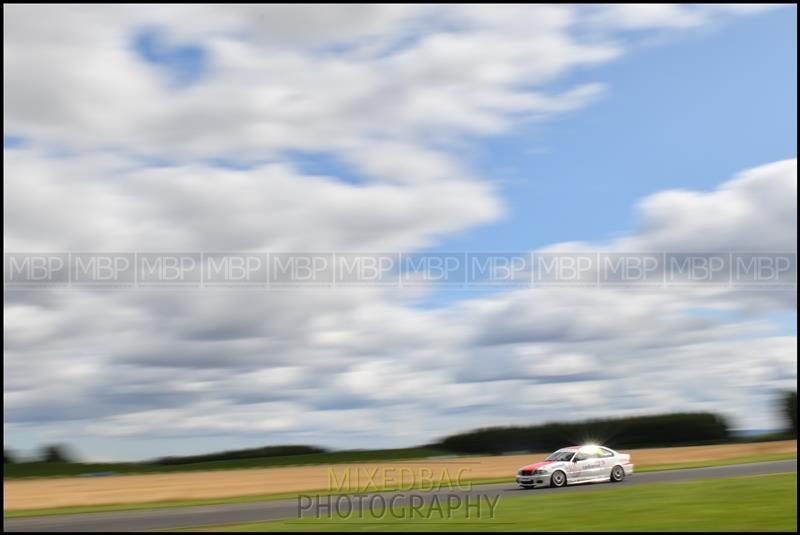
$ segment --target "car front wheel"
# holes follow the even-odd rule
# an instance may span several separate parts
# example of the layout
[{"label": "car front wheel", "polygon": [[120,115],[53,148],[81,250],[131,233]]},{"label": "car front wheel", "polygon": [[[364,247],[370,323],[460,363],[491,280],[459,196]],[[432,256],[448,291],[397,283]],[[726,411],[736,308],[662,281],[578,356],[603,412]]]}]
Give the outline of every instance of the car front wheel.
[{"label": "car front wheel", "polygon": [[565,486],[567,481],[565,473],[559,470],[555,472],[551,475],[551,487],[561,487]]},{"label": "car front wheel", "polygon": [[610,480],[613,482],[621,482],[625,477],[625,471],[621,466],[617,465],[618,466],[614,466],[611,472]]}]

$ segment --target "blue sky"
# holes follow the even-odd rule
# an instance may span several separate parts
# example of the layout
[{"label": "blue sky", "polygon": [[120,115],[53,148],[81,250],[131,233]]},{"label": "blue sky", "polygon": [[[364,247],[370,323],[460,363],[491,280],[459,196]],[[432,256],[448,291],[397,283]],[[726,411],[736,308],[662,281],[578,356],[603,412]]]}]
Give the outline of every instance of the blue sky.
[{"label": "blue sky", "polygon": [[135,37],[132,45],[135,53],[148,62],[167,71],[172,78],[176,88],[180,88],[191,84],[202,77],[207,67],[207,59],[205,51],[200,45],[180,44],[174,45],[165,42],[163,34],[158,28],[152,28],[139,32]]},{"label": "blue sky", "polygon": [[[430,250],[455,251],[525,251],[565,241],[601,242],[632,232],[637,224],[635,205],[645,196],[667,189],[711,190],[740,171],[763,162],[795,157],[797,141],[796,84],[797,69],[797,17],[788,17],[785,10],[774,10],[735,20],[635,47],[622,59],[569,76],[560,82],[564,88],[590,82],[602,82],[607,90],[595,103],[554,119],[525,124],[504,136],[484,138],[474,144],[472,160],[483,176],[496,183],[509,210],[502,220],[449,236]],[[427,296],[418,305],[431,308],[473,294],[451,288]],[[793,313],[781,318],[787,332],[797,332]],[[315,167],[316,172],[347,175],[341,167]],[[478,293],[493,294],[495,289],[481,289]]]},{"label": "blue sky", "polygon": [[483,174],[499,184],[511,212],[504,221],[471,229],[436,246],[442,250],[524,251],[557,242],[577,240],[606,240],[635,227],[634,204],[648,194],[671,188],[710,190],[740,170],[763,163],[796,156],[797,18],[780,9],[730,21],[723,25],[683,34],[681,38],[635,48],[628,56],[610,64],[586,70],[564,81],[566,86],[595,80],[608,85],[607,93],[596,102],[556,120],[523,126],[509,135],[480,141],[474,158]]}]

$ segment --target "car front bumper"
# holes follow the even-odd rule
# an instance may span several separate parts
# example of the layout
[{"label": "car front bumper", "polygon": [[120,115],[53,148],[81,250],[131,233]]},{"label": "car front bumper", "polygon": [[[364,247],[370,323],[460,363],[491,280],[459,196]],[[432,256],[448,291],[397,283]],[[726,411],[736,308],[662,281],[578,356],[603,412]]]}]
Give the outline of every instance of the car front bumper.
[{"label": "car front bumper", "polygon": [[548,487],[550,484],[550,478],[549,474],[545,475],[516,476],[516,481],[520,486],[537,488],[540,487]]}]

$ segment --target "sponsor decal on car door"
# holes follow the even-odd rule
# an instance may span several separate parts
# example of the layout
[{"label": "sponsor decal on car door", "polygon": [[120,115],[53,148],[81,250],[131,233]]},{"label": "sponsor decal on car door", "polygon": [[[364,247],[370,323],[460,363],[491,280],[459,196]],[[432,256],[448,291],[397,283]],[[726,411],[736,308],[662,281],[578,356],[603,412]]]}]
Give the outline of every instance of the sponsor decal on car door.
[{"label": "sponsor decal on car door", "polygon": [[571,474],[574,481],[582,481],[596,477],[594,474],[598,467],[597,460],[584,453],[580,452],[576,455]]}]

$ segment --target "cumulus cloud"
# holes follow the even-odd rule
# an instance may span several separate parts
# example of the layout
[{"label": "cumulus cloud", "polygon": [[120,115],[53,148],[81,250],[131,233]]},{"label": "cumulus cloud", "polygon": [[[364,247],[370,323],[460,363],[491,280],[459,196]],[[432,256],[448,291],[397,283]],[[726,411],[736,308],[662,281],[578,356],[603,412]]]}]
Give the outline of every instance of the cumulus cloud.
[{"label": "cumulus cloud", "polygon": [[[576,69],[612,61],[625,53],[631,29],[694,27],[724,15],[707,7],[675,6],[656,12],[637,7],[506,6],[502,7],[378,6],[298,8],[293,6],[98,8],[9,6],[4,9],[4,131],[24,141],[4,151],[5,251],[310,251],[412,251],[439,243],[445,236],[504,216],[502,193],[473,173],[458,153],[473,136],[504,132],[518,123],[580,108],[603,93],[600,83],[559,89],[554,83]],[[484,425],[630,413],[725,407],[740,425],[765,427],[772,417],[749,409],[765,406],[768,389],[796,384],[796,338],[781,335],[764,315],[794,311],[794,292],[749,292],[746,298],[725,288],[647,289],[527,289],[459,300],[439,307],[420,307],[415,291],[376,287],[318,290],[7,289],[4,293],[4,391],[6,428],[13,434],[36,428],[79,443],[97,437],[245,436],[248,441],[299,441],[339,446],[414,444],[447,432]],[[667,191],[645,198],[639,205],[640,226],[628,236],[602,244],[553,244],[577,250],[792,251],[796,249],[796,159],[749,169],[711,192]],[[152,31],[157,53],[171,58],[201,50],[192,75],[176,85],[171,61],[153,61],[136,50],[137,37]],[[301,170],[292,150],[333,155],[359,176],[359,181]]]},{"label": "cumulus cloud", "polygon": [[[546,288],[519,290],[488,298],[475,298],[428,310],[405,304],[392,289],[360,289],[288,292],[140,291],[106,292],[91,291],[10,293],[6,308],[6,420],[12,423],[60,426],[66,420],[81,420],[83,432],[105,436],[213,434],[224,432],[298,438],[314,425],[316,440],[346,446],[354,418],[360,418],[360,432],[405,441],[420,440],[480,423],[526,422],[558,414],[574,418],[619,413],[725,408],[739,425],[765,426],[772,415],[748,410],[749,404],[768,404],[769,389],[790,387],[796,379],[796,338],[780,334],[771,322],[744,313],[749,296],[714,287],[661,290]],[[787,217],[762,230],[784,245],[791,243],[794,197],[761,195],[792,183],[797,169],[789,161],[749,170],[711,192],[682,194],[705,199],[701,213],[725,213],[731,189],[746,188],[735,216],[727,216],[730,226],[748,228],[761,223],[764,209]],[[639,234],[620,239],[620,243],[657,244],[659,234],[646,225]],[[642,216],[659,218],[660,199],[672,194],[659,193],[641,202]],[[703,248],[729,246],[727,232],[704,234]],[[773,312],[792,311],[795,305],[777,301],[766,307]],[[761,243],[738,240],[738,247],[758,249]],[[696,232],[706,229],[701,216],[695,224]],[[688,226],[684,213],[673,214]]]},{"label": "cumulus cloud", "polygon": [[[583,44],[568,31],[573,14],[565,8],[507,9],[499,19],[478,12],[426,7],[398,8],[391,6],[306,9],[298,6],[169,8],[149,10],[48,7],[42,10],[16,6],[6,10],[4,118],[5,131],[73,148],[105,146],[170,158],[202,158],[217,154],[253,160],[289,148],[337,151],[379,137],[401,138],[498,131],[506,128],[514,113],[545,114],[580,105],[594,90],[590,87],[551,96],[540,85],[577,66],[607,61],[620,53],[612,43]],[[149,64],[134,52],[135,35],[155,27],[164,48],[199,47],[208,58],[208,75],[189,87],[173,88],[163,66]],[[410,25],[426,16],[436,24]],[[378,33],[387,44],[381,46],[369,37]],[[336,27],[335,20],[350,21]],[[314,46],[338,47],[331,51]]]},{"label": "cumulus cloud", "polygon": [[747,251],[760,252],[796,250],[797,236],[797,159],[789,159],[768,164],[744,171],[712,192],[700,192],[680,190],[665,191],[648,197],[640,203],[639,212],[642,228],[636,236],[620,241],[620,251],[626,247],[636,251],[737,251],[747,244]]},{"label": "cumulus cloud", "polygon": [[[602,19],[625,21],[624,28],[645,29],[654,23],[683,26],[682,20],[700,23],[722,15],[720,10],[687,6],[604,6],[598,11],[566,6],[481,6],[450,8],[442,6],[315,6],[312,10],[297,6],[165,6],[145,10],[132,7],[12,6],[5,9],[4,38],[4,131],[44,141],[61,148],[112,148],[171,159],[198,159],[220,154],[253,161],[286,149],[340,151],[378,139],[415,140],[504,131],[522,117],[545,115],[580,106],[597,93],[599,86],[574,87],[557,93],[545,85],[577,68],[614,60],[625,52],[612,28],[605,28]],[[205,75],[187,88],[170,85],[169,64],[153,64],[136,52],[136,37],[143,32],[156,32],[165,54],[195,47],[206,56]]]},{"label": "cumulus cloud", "polygon": [[406,161],[394,169],[378,168],[387,162],[374,163],[374,175],[400,173],[402,178],[415,174],[420,180],[407,179],[400,183],[348,184],[334,177],[305,175],[288,162],[266,163],[247,170],[234,170],[196,164],[141,168],[127,158],[85,155],[49,158],[33,147],[5,151],[6,190],[14,193],[15,202],[7,209],[5,235],[8,251],[86,250],[102,251],[249,250],[296,251],[315,250],[394,250],[419,247],[446,233],[493,220],[502,213],[502,205],[491,185],[475,180],[444,156],[413,160],[414,149],[398,149],[396,156]]}]

